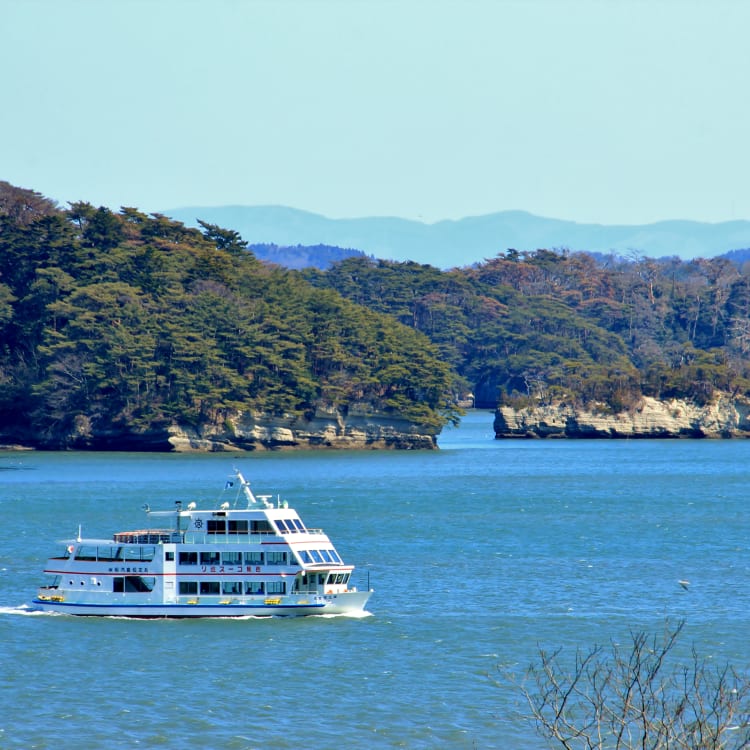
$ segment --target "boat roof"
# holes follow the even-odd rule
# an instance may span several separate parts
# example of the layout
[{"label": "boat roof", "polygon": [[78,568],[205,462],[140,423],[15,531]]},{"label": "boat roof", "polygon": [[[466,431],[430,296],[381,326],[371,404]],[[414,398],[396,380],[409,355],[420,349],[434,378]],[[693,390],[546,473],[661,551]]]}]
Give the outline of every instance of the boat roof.
[{"label": "boat roof", "polygon": [[112,538],[107,539],[97,538],[82,538],[77,537],[73,538],[57,540],[59,544],[70,545],[87,544],[85,545],[110,546],[116,544]]}]

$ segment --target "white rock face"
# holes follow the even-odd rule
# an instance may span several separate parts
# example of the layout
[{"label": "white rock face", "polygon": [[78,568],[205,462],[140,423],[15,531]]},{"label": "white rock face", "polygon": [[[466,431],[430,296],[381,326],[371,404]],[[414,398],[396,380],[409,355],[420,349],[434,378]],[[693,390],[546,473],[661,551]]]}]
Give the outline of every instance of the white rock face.
[{"label": "white rock face", "polygon": [[279,417],[247,412],[237,413],[221,424],[205,425],[197,429],[183,426],[169,427],[169,443],[175,452],[200,452],[322,448],[355,449],[433,449],[437,447],[436,436],[438,431],[417,425],[407,420],[366,411],[366,409],[350,409],[346,416],[334,410],[318,410],[311,419],[290,416]]},{"label": "white rock face", "polygon": [[523,437],[615,438],[706,437],[711,438],[750,437],[750,401],[731,397],[726,393],[704,407],[684,400],[662,401],[645,396],[639,407],[633,410],[614,414],[607,413],[605,409],[580,409],[566,404],[533,407],[517,410],[504,406],[497,409],[494,423],[496,438]]}]

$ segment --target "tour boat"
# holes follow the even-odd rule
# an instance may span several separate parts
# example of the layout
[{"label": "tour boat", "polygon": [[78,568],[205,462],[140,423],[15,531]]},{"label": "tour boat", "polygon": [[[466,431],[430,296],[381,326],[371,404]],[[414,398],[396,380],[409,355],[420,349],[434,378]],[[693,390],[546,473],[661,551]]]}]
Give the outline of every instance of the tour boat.
[{"label": "tour boat", "polygon": [[148,518],[171,519],[172,528],[153,528],[115,533],[111,539],[81,538],[63,540],[61,553],[49,559],[44,572],[46,579],[33,602],[36,609],[73,615],[159,618],[334,615],[362,613],[373,590],[358,591],[352,584],[353,566],[344,563],[326,534],[320,529],[307,528],[286,502],[270,502],[272,495],[255,495],[240,471],[233,472],[224,490],[232,490],[235,499],[204,510],[192,501],[184,509],[178,500],[174,510],[154,511],[144,505]]}]

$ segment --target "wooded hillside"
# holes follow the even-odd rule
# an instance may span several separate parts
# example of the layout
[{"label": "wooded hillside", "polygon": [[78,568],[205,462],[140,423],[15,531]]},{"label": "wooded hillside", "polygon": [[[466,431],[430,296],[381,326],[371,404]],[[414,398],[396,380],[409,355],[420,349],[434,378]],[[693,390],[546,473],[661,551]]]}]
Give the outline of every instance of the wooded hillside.
[{"label": "wooded hillside", "polygon": [[312,414],[319,405],[345,410],[354,402],[435,427],[454,417],[450,371],[426,336],[386,314],[376,314],[328,289],[314,288],[297,273],[259,263],[237,233],[204,223],[200,232],[159,215],[146,215],[131,207],[116,213],[80,201],[64,211],[36,192],[0,184],[0,440],[54,447],[70,445],[82,422],[96,434],[136,434],[169,423],[192,424],[221,421],[230,409],[256,410],[272,414]]},{"label": "wooded hillside", "polygon": [[37,193],[0,182],[0,439],[57,447],[69,445],[82,424],[93,434],[137,434],[168,424],[219,424],[233,409],[309,417],[320,407],[346,412],[354,403],[435,428],[457,417],[456,399],[472,391],[479,406],[565,403],[615,411],[637,407],[642,395],[707,403],[719,391],[750,396],[750,270],[725,258],[691,261],[609,257],[542,249],[532,253],[504,252],[479,264],[445,272],[426,264],[389,262],[361,256],[345,258],[326,270],[293,271],[259,262],[238,233],[203,222],[200,230],[128,207],[117,213],[78,201],[65,211]]},{"label": "wooded hillside", "polygon": [[617,411],[635,406],[643,394],[660,398],[680,397],[704,404],[718,391],[750,395],[750,271],[723,258],[685,262],[676,257],[664,261],[642,258],[596,258],[584,253],[551,252],[518,253],[510,250],[475,266],[443,272],[426,265],[349,258],[325,272],[308,269],[304,275],[315,285],[335,289],[353,301],[388,315],[428,335],[480,405],[566,402],[576,404],[599,404],[599,408]]}]

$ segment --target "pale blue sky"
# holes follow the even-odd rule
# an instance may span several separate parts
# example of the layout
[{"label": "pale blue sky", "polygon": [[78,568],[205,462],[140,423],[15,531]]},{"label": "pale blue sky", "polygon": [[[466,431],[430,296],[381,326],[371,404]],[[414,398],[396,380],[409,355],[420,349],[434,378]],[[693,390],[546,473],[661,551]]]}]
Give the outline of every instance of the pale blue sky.
[{"label": "pale blue sky", "polygon": [[739,0],[523,0],[379,0],[0,0],[0,62],[3,110],[0,119],[0,177],[63,202],[81,199],[115,208],[127,204],[148,212],[189,205],[280,204],[337,217],[388,215],[430,221],[516,209],[571,221],[633,224],[668,219],[715,221],[750,218],[750,95],[750,3]]}]

